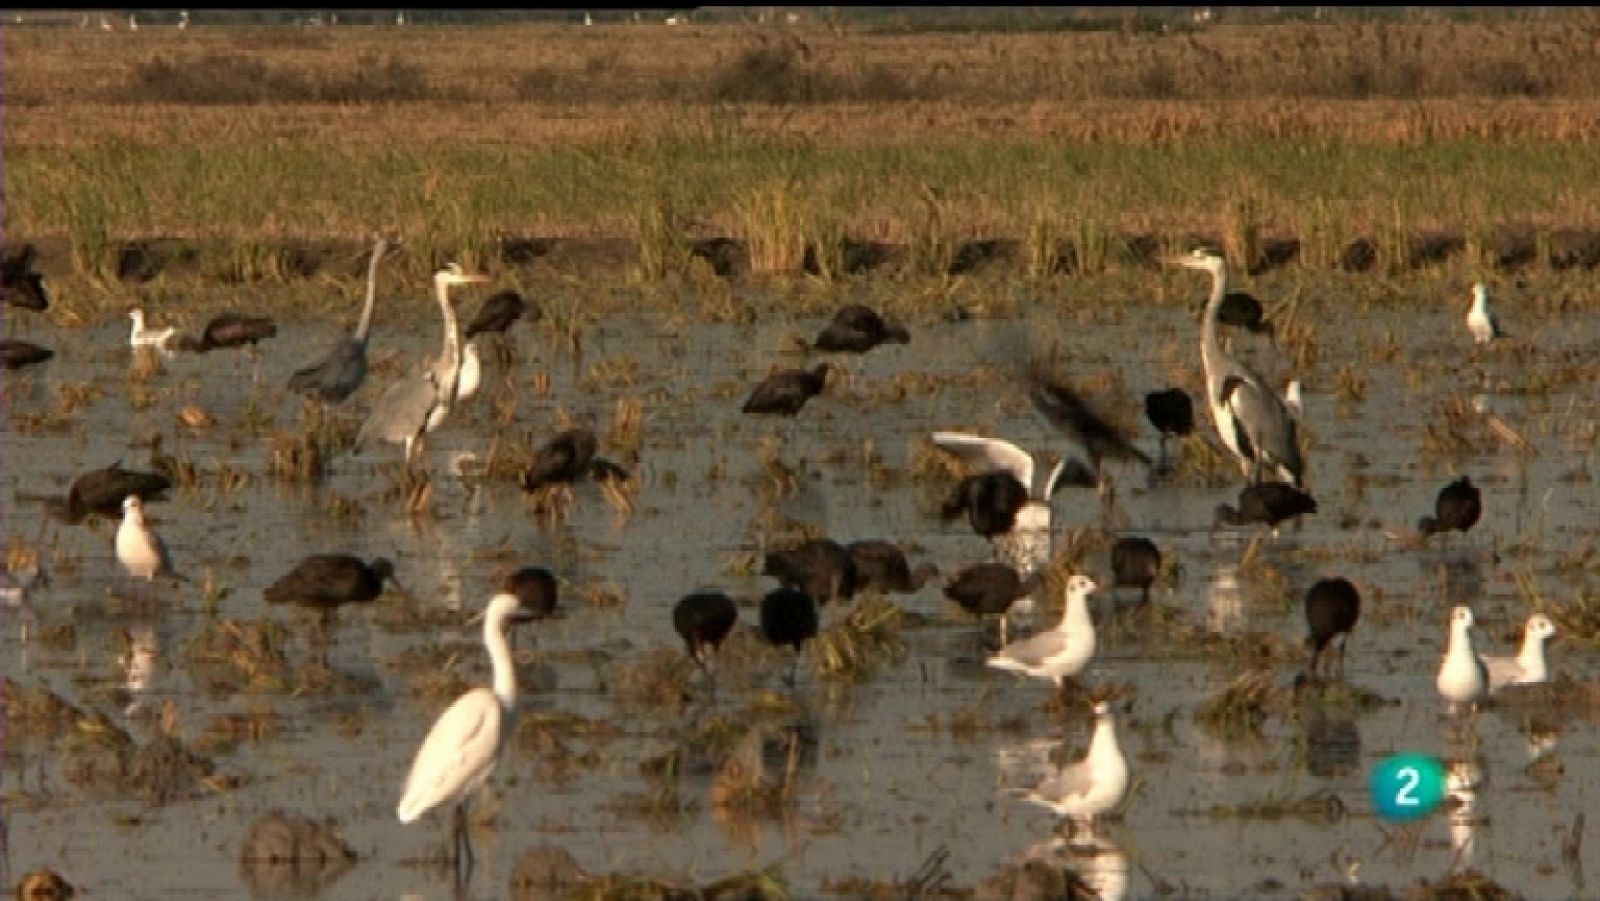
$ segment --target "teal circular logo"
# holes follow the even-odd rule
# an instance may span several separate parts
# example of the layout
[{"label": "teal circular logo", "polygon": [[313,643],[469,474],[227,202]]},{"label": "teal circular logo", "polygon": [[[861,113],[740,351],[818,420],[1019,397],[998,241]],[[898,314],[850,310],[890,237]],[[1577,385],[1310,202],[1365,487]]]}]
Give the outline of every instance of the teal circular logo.
[{"label": "teal circular logo", "polygon": [[1425,816],[1436,808],[1445,798],[1447,785],[1445,766],[1438,759],[1421,754],[1401,754],[1385,759],[1372,772],[1369,785],[1373,807],[1383,819],[1393,822],[1406,822]]}]

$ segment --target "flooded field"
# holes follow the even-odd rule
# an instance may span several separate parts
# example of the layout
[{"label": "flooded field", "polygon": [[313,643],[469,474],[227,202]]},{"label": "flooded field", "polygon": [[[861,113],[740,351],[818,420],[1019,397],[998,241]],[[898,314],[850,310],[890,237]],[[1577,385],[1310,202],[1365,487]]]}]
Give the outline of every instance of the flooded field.
[{"label": "flooded field", "polygon": [[[302,403],[282,386],[355,318],[280,319],[278,335],[246,349],[136,361],[121,314],[75,329],[8,308],[9,333],[56,349],[57,359],[6,380],[4,540],[40,552],[52,581],[31,592],[35,618],[4,608],[6,885],[49,866],[91,897],[449,897],[447,809],[403,827],[394,811],[412,757],[431,723],[457,693],[490,677],[477,626],[467,625],[507,567],[543,565],[561,577],[563,617],[521,627],[515,649],[521,694],[518,730],[473,811],[477,863],[466,896],[502,899],[533,878],[518,862],[532,848],[561,848],[590,876],[634,876],[685,889],[764,869],[795,897],[1055,897],[1045,873],[1071,870],[1104,898],[1294,898],[1321,884],[1408,889],[1470,873],[1534,899],[1593,896],[1597,844],[1579,831],[1600,790],[1599,620],[1585,604],[1596,576],[1594,322],[1507,298],[1499,302],[1511,339],[1475,349],[1463,323],[1465,289],[1430,303],[1373,305],[1358,297],[1318,296],[1280,326],[1277,345],[1240,331],[1228,339],[1279,384],[1301,378],[1309,485],[1320,511],[1273,537],[1211,525],[1243,483],[1202,408],[1169,478],[1115,462],[1107,505],[1088,487],[1056,496],[1056,571],[1087,571],[1102,587],[1090,601],[1101,643],[1078,688],[1110,693],[1134,785],[1119,814],[1076,834],[1018,796],[1052,764],[1081,757],[1093,725],[1087,696],[982,666],[994,636],[929,585],[910,595],[857,599],[862,665],[834,672],[814,641],[789,689],[789,658],[756,635],[761,553],[812,533],[843,542],[887,538],[948,575],[991,552],[964,522],[941,524],[936,509],[955,481],[927,440],[935,429],[979,431],[1047,456],[1080,452],[1035,411],[1014,378],[1017,362],[1047,354],[1154,456],[1157,436],[1141,413],[1142,394],[1175,384],[1202,398],[1196,314],[1208,286],[1191,272],[1171,300],[1096,302],[1068,283],[1037,294],[1016,284],[992,316],[907,315],[912,342],[838,360],[841,374],[792,421],[743,417],[739,405],[771,365],[814,364],[799,350],[855,292],[877,306],[891,286],[856,286],[810,304],[815,316],[759,315],[722,321],[620,301],[583,333],[578,358],[545,319],[485,339],[486,389],[427,440],[433,495],[413,514],[398,487],[398,446],[332,452],[318,481],[274,475],[272,436],[299,433]],[[115,462],[145,470],[151,435],[196,470],[193,482],[147,510],[191,583],[130,589],[111,549],[115,523],[69,526],[45,519],[36,496],[60,496],[76,474]],[[1481,652],[1512,655],[1530,612],[1546,610],[1563,634],[1550,646],[1553,688],[1500,694],[1474,720],[1451,720],[1434,684],[1452,605],[1471,605]],[[261,591],[309,553],[390,557],[409,594],[340,610],[320,651],[304,612],[265,604]],[[590,480],[573,484],[570,508],[543,516],[509,475],[481,475],[507,448],[544,442],[569,418],[602,436],[601,453],[633,473],[620,499]],[[401,366],[437,351],[438,324],[418,285],[381,294],[368,385],[332,415],[354,425]],[[1305,589],[1324,575],[1351,578],[1365,599],[1340,684],[1302,688]],[[1437,756],[1461,776],[1444,808],[1408,827],[1375,816],[1366,781],[1379,761],[1407,751]],[[348,864],[241,866],[251,826],[275,810],[325,823],[354,853]],[[740,599],[740,624],[717,658],[714,694],[671,629],[671,605],[700,586],[719,586]],[[1111,588],[1109,545],[1122,533],[1150,536],[1169,562],[1148,610]],[[1414,528],[1442,485],[1464,472],[1483,490],[1483,519],[1472,532],[1418,544]],[[17,708],[39,691],[77,708],[58,721]],[[153,780],[148,769],[181,757],[163,735],[205,762]],[[747,791],[730,790],[727,763],[748,739],[744,758]],[[216,421],[197,429],[176,418],[190,404]],[[1035,622],[1053,624],[1062,601],[1057,587]],[[457,305],[469,313],[489,290],[470,290]],[[251,644],[264,619],[285,630]],[[616,423],[637,402],[638,432]],[[847,620],[829,605],[824,627]]]}]

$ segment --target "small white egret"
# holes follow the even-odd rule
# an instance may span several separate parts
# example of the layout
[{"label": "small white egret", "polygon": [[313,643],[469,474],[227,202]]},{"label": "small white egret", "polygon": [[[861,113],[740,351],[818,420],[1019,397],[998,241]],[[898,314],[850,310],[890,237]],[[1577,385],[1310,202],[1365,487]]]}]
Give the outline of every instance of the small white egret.
[{"label": "small white egret", "polygon": [[1488,290],[1486,284],[1480,281],[1473,284],[1473,302],[1466,316],[1466,323],[1475,343],[1485,344],[1504,336],[1498,317],[1488,307]]}]

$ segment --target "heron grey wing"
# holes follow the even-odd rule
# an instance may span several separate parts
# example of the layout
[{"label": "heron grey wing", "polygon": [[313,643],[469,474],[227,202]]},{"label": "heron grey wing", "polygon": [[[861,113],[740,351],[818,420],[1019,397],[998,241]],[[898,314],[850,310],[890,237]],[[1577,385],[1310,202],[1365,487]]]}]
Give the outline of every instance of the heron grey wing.
[{"label": "heron grey wing", "polygon": [[1231,375],[1224,382],[1223,399],[1236,421],[1246,432],[1252,445],[1259,451],[1298,473],[1300,466],[1293,421],[1281,399],[1264,385],[1261,379],[1247,372],[1244,376]]},{"label": "heron grey wing", "polygon": [[1040,633],[1022,641],[1005,646],[997,652],[996,657],[1011,660],[1028,667],[1039,667],[1047,660],[1061,653],[1065,646],[1066,636],[1058,630],[1052,629]]},{"label": "heron grey wing", "polygon": [[1029,454],[1010,442],[999,439],[992,439],[966,433],[946,431],[932,433],[931,440],[941,449],[954,455],[970,468],[978,473],[996,470],[1008,471],[1018,479],[1030,493],[1036,489],[1033,482],[1034,460]]},{"label": "heron grey wing", "polygon": [[390,385],[381,396],[361,430],[360,443],[375,437],[392,443],[402,441],[421,432],[437,399],[432,376],[427,372],[420,374],[411,374]]}]

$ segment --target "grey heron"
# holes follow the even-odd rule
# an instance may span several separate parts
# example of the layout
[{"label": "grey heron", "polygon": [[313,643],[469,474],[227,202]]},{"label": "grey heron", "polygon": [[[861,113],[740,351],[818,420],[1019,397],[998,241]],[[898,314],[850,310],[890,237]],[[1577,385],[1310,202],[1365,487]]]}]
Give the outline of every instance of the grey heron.
[{"label": "grey heron", "polygon": [[1200,247],[1178,261],[1185,267],[1210,272],[1213,286],[1202,320],[1201,355],[1206,378],[1207,402],[1216,428],[1224,444],[1238,459],[1245,475],[1259,482],[1264,469],[1270,468],[1281,479],[1302,488],[1303,466],[1295,422],[1284,402],[1255,371],[1227,354],[1218,335],[1218,314],[1227,290],[1226,262],[1221,256]]},{"label": "grey heron", "polygon": [[444,353],[430,364],[418,368],[390,385],[379,398],[371,413],[358,434],[353,451],[358,454],[364,446],[374,440],[403,444],[405,461],[409,465],[414,458],[416,445],[425,433],[435,430],[444,420],[456,400],[462,356],[459,325],[450,300],[449,291],[451,287],[488,281],[484,276],[467,273],[459,264],[449,263],[437,271],[433,277],[436,295],[444,326]]},{"label": "grey heron", "polygon": [[354,333],[347,337],[341,336],[320,362],[296,371],[287,383],[290,390],[328,404],[341,403],[361,387],[367,375],[366,353],[375,302],[378,264],[390,245],[386,239],[379,237],[375,242],[368,268],[365,303]]}]

